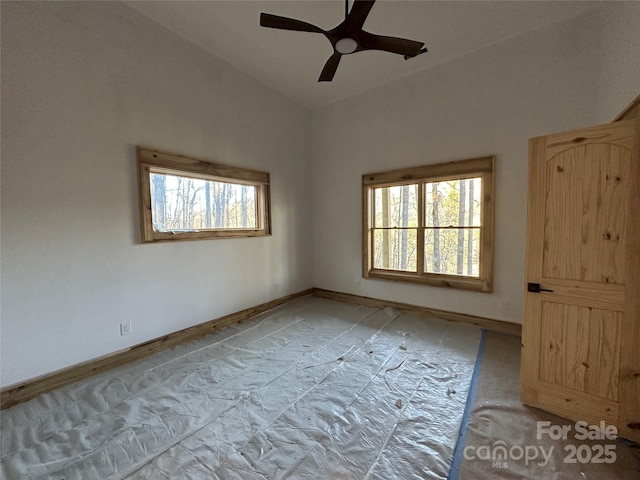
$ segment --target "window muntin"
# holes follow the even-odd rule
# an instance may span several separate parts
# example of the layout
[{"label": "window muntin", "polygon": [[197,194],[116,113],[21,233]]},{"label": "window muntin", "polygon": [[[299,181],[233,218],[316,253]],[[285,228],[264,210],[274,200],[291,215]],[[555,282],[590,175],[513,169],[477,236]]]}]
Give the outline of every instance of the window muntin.
[{"label": "window muntin", "polygon": [[140,182],[142,242],[261,236],[270,235],[269,178],[268,173],[204,161],[173,154],[138,147],[138,159]]},{"label": "window muntin", "polygon": [[493,174],[494,156],[373,174],[363,175],[363,277],[381,278],[484,291],[491,291],[493,236]]}]

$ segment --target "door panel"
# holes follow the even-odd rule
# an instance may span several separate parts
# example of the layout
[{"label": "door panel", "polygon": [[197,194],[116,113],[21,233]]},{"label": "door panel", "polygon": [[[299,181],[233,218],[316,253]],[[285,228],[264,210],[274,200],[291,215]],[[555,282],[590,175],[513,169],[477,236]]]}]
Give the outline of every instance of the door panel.
[{"label": "door panel", "polygon": [[625,222],[627,210],[625,200],[627,196],[629,180],[627,174],[630,161],[630,148],[598,143],[569,148],[546,161],[545,171],[546,189],[544,241],[546,247],[543,256],[543,277],[550,279],[562,279],[612,283],[624,277],[624,262]]},{"label": "door panel", "polygon": [[629,121],[535,138],[530,141],[526,281],[540,284],[546,291],[525,293],[525,310],[521,373],[523,402],[552,412],[573,420],[585,420],[595,424],[604,420],[626,430],[626,437],[638,440],[640,432],[619,423],[621,414],[631,417],[626,401],[629,389],[637,388],[640,375],[628,354],[630,341],[638,350],[637,324],[640,320],[632,313],[640,295],[635,289],[635,280],[629,275],[638,275],[638,252],[629,246],[637,239],[636,225],[629,218],[638,218],[639,205],[634,207],[630,200],[636,195],[638,167],[634,143],[636,122]]},{"label": "door panel", "polygon": [[541,328],[540,343],[548,349],[540,358],[539,371],[539,379],[592,395],[618,401],[618,384],[620,341],[621,313],[573,305],[542,301]]}]

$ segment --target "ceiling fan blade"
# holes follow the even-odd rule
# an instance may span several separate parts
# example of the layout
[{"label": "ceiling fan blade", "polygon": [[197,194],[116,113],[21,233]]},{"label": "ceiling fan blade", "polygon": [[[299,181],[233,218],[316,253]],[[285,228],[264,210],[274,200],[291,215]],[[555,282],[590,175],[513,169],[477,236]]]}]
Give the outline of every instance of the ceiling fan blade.
[{"label": "ceiling fan blade", "polygon": [[342,55],[336,51],[328,60],[325,65],[322,71],[318,81],[321,82],[328,82],[332,81],[337,69]]},{"label": "ceiling fan blade", "polygon": [[344,27],[350,31],[359,30],[362,28],[376,0],[354,0],[352,8],[344,22]]},{"label": "ceiling fan blade", "polygon": [[399,54],[410,57],[413,57],[419,54],[425,43],[406,39],[371,34],[363,31],[360,36],[359,50],[379,50]]},{"label": "ceiling fan blade", "polygon": [[287,30],[318,33],[326,33],[321,28],[303,21],[266,13],[261,13],[260,18],[260,25],[264,27]]}]

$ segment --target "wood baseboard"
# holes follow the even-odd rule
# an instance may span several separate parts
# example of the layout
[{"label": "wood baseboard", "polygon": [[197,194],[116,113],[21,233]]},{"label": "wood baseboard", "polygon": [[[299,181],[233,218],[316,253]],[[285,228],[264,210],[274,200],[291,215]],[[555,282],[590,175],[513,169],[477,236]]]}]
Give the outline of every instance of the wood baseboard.
[{"label": "wood baseboard", "polygon": [[232,324],[241,323],[269,310],[299,297],[311,294],[319,297],[380,308],[390,307],[424,316],[431,316],[447,320],[472,324],[484,329],[517,336],[521,336],[521,325],[470,315],[435,309],[409,304],[349,294],[316,288],[311,288],[258,305],[133,346],[108,355],[87,361],[6,387],[0,390],[0,409],[5,409],[33,398],[39,395],[74,382],[109,370],[150,355],[217,331]]},{"label": "wood baseboard", "polygon": [[424,316],[435,317],[451,321],[471,324],[487,330],[520,337],[522,328],[521,325],[482,317],[425,307],[393,301],[355,295],[316,288],[312,289],[315,296],[379,308],[390,307]]},{"label": "wood baseboard", "polygon": [[0,409],[4,409],[31,399],[36,396],[71,383],[120,366],[158,352],[171,348],[183,343],[217,331],[229,325],[244,322],[262,313],[299,297],[313,293],[313,288],[278,298],[213,320],[162,336],[111,354],[84,362],[12,385],[6,387],[0,390]]}]

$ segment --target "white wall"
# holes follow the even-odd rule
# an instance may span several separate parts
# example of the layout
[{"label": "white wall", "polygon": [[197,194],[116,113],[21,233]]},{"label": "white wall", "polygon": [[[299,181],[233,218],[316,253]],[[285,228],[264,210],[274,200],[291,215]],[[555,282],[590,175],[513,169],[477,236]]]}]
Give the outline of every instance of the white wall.
[{"label": "white wall", "polygon": [[[596,11],[552,27],[526,34],[393,83],[375,89],[315,112],[313,121],[314,239],[314,286],[328,289],[521,323],[523,300],[528,142],[529,137],[590,125],[597,119],[593,100],[597,90],[599,36],[592,34],[599,29],[600,14]],[[361,278],[361,175],[377,171],[477,157],[496,154],[496,215],[494,269],[494,293],[490,294]],[[500,298],[510,299],[510,310],[497,310],[493,303]]]},{"label": "white wall", "polygon": [[605,2],[600,10],[599,51],[598,66],[599,70],[597,103],[598,123],[606,123],[611,121],[636,97],[640,94],[640,1],[626,1],[624,2]]},{"label": "white wall", "polygon": [[[70,2],[62,3],[2,2],[2,239],[1,382],[3,386],[80,362],[312,286],[310,198],[310,113],[119,3]],[[272,179],[273,237],[156,244],[140,244],[137,191],[134,148],[137,144],[269,171]],[[119,336],[119,323],[133,321],[133,335]]]},{"label": "white wall", "polygon": [[[639,4],[612,2],[579,18],[508,41],[325,108],[311,114],[248,77],[118,3],[2,2],[2,279],[0,383],[4,386],[83,361],[311,286],[520,322],[521,316],[525,233],[527,141],[532,136],[609,121],[640,91],[637,56]],[[360,177],[363,173],[486,155],[497,155],[495,292],[486,294],[361,279]],[[140,245],[134,146],[138,144],[270,171],[272,175],[273,238]],[[134,334],[120,338],[119,322],[133,321]],[[510,299],[509,312],[494,309],[494,299]]]}]

